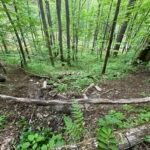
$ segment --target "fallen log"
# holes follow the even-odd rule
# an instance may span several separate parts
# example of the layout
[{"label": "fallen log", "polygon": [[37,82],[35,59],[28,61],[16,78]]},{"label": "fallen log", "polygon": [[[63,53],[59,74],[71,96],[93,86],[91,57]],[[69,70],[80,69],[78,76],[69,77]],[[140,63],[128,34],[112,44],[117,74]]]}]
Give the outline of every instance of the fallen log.
[{"label": "fallen log", "polygon": [[9,96],[0,94],[0,98],[1,102],[3,100],[11,102],[24,103],[34,104],[41,105],[70,105],[74,102],[78,102],[80,104],[115,104],[119,105],[124,104],[137,104],[150,103],[150,97],[142,98],[123,99],[113,100],[100,98],[98,99],[73,99],[67,100],[63,99],[63,100],[58,99],[52,100],[33,99],[28,98],[24,98]]},{"label": "fallen log", "polygon": [[[135,128],[127,129],[114,132],[114,134],[118,142],[118,149],[121,150],[126,150],[132,148],[137,145],[143,142],[143,140],[145,136],[150,134],[150,124],[146,124],[148,125],[143,125]],[[87,139],[81,142],[76,144],[68,145],[61,147],[60,147],[54,150],[73,150],[71,149],[78,150],[80,149],[85,150],[92,150],[90,149],[94,150],[98,148],[97,147],[98,143],[97,144],[96,138],[89,138],[91,139]]]}]

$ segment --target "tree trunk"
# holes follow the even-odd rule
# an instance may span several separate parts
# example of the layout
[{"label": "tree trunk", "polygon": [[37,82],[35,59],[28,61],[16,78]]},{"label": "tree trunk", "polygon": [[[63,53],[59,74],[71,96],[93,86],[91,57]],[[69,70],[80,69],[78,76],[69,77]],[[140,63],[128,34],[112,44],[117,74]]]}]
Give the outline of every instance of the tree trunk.
[{"label": "tree trunk", "polygon": [[113,39],[113,37],[116,25],[119,13],[120,8],[121,0],[118,0],[117,3],[117,4],[114,17],[111,31],[110,36],[110,37],[107,49],[105,58],[103,67],[102,72],[103,75],[105,73],[108,60],[110,53],[112,43]]},{"label": "tree trunk", "polygon": [[4,1],[5,0],[1,0],[3,7],[8,18],[13,28],[18,42],[20,49],[20,50],[22,57],[21,63],[21,67],[23,67],[27,65],[26,57],[24,51],[21,41],[20,37],[19,36],[18,32],[14,23],[10,15],[6,5]]},{"label": "tree trunk", "polygon": [[12,2],[14,3],[14,7],[15,11],[18,24],[18,27],[20,31],[21,36],[25,49],[25,51],[29,59],[30,59],[29,52],[27,47],[26,40],[25,40],[23,31],[21,26],[19,14],[18,16],[18,10],[17,5],[15,0]]},{"label": "tree trunk", "polygon": [[54,47],[55,43],[55,39],[53,31],[53,25],[52,21],[51,12],[49,4],[49,1],[47,0],[45,1],[46,5],[46,10],[47,16],[48,24],[50,28],[50,37],[51,43]]},{"label": "tree trunk", "polygon": [[2,39],[2,43],[6,54],[7,52],[8,54],[8,50],[6,42],[3,36]]},{"label": "tree trunk", "polygon": [[112,0],[110,5],[109,12],[107,19],[106,25],[103,38],[102,41],[103,39],[101,49],[100,58],[102,58],[102,53],[104,49],[105,39],[106,41],[106,36],[108,28],[109,21],[111,13],[112,8],[113,0]]},{"label": "tree trunk", "polygon": [[56,0],[56,7],[57,13],[58,23],[59,37],[59,43],[60,55],[60,59],[63,63],[64,59],[63,50],[62,35],[62,27],[61,14],[61,0]]},{"label": "tree trunk", "polygon": [[131,6],[133,9],[136,0],[129,0],[127,13],[126,14],[126,19],[125,17],[126,20],[122,25],[120,30],[117,36],[116,43],[115,48],[114,46],[114,51],[113,55],[116,56],[118,55],[118,50],[119,52],[120,46],[122,41],[127,28],[129,20],[131,13]]},{"label": "tree trunk", "polygon": [[43,28],[46,40],[47,44],[47,48],[49,49],[49,53],[50,59],[52,66],[54,66],[53,54],[52,53],[51,45],[49,37],[48,29],[45,16],[43,5],[43,0],[40,0],[38,1],[39,3],[40,10],[42,22],[43,24]]},{"label": "tree trunk", "polygon": [[67,0],[65,0],[66,16],[66,23],[67,37],[67,49],[68,51],[67,62],[69,66],[71,65],[70,60],[70,18],[69,5],[69,1]]},{"label": "tree trunk", "polygon": [[100,12],[101,4],[99,1],[98,7],[96,21],[96,25],[94,33],[93,41],[92,48],[92,52],[93,52],[96,45],[97,40],[99,31],[99,22]]},{"label": "tree trunk", "polygon": [[33,43],[35,51],[37,51],[36,40],[38,35],[35,33],[35,26],[32,25],[31,22],[32,21],[30,9],[29,2],[29,0],[27,0],[27,9],[28,13],[29,21],[30,30]]}]

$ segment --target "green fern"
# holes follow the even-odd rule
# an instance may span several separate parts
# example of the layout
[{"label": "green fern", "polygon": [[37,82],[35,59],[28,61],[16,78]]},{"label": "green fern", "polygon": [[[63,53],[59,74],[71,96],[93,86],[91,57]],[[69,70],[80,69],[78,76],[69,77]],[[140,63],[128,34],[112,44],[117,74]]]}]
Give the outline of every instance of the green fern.
[{"label": "green fern", "polygon": [[113,130],[111,128],[103,127],[99,129],[98,130],[97,134],[98,148],[100,150],[118,150],[118,148],[116,140],[114,135],[113,134]]},{"label": "green fern", "polygon": [[71,140],[75,141],[79,141],[83,136],[85,130],[84,129],[84,119],[83,112],[82,112],[80,107],[78,103],[73,103],[72,105],[72,109],[71,109],[73,120],[69,117],[64,116],[64,120],[66,128],[65,129],[67,134],[70,138]]}]

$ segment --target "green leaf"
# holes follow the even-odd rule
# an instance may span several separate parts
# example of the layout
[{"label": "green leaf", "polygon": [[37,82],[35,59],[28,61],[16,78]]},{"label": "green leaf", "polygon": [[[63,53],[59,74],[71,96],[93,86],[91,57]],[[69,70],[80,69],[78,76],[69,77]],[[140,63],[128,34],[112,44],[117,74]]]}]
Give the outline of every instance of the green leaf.
[{"label": "green leaf", "polygon": [[21,147],[23,150],[26,150],[28,147],[29,149],[30,143],[28,142],[26,142],[22,144]]},{"label": "green leaf", "polygon": [[37,142],[44,141],[45,138],[44,137],[39,135],[36,139]]},{"label": "green leaf", "polygon": [[43,144],[45,145],[42,145],[41,150],[48,150],[48,149],[47,145]]},{"label": "green leaf", "polygon": [[33,150],[35,150],[37,148],[38,144],[36,142],[32,147]]},{"label": "green leaf", "polygon": [[145,137],[144,140],[145,142],[150,143],[150,135],[149,135]]},{"label": "green leaf", "polygon": [[31,135],[28,135],[28,139],[30,142],[34,141],[35,136],[33,134],[29,134]]}]

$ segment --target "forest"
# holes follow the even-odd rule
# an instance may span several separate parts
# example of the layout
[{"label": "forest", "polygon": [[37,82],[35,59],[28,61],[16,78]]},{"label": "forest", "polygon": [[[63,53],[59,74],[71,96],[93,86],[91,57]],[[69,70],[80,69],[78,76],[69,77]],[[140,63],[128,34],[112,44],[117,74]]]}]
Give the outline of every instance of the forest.
[{"label": "forest", "polygon": [[0,0],[0,150],[146,150],[150,149],[150,45],[150,0]]}]

